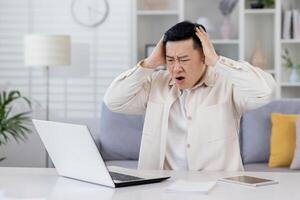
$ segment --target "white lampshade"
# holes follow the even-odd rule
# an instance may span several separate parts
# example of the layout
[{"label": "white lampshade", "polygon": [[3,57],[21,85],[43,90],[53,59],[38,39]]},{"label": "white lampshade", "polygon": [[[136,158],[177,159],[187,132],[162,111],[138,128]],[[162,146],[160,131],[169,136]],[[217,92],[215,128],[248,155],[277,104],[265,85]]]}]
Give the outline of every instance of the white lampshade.
[{"label": "white lampshade", "polygon": [[24,62],[25,66],[57,66],[70,65],[71,55],[70,56],[71,50],[70,42],[71,44],[70,36],[64,35],[28,35],[24,37]]}]

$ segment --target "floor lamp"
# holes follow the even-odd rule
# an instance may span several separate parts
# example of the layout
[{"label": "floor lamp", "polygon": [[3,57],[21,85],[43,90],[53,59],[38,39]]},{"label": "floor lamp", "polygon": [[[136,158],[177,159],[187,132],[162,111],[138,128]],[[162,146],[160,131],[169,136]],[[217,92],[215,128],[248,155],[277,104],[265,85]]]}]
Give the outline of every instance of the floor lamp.
[{"label": "floor lamp", "polygon": [[[34,67],[44,67],[46,70],[45,76],[46,74],[46,120],[49,120],[49,74],[49,67],[56,66],[65,66],[70,65],[71,61],[71,41],[70,36],[64,35],[48,35],[33,34],[24,36],[24,62],[25,66]],[[50,162],[49,157],[46,151],[46,166],[49,167]]]}]

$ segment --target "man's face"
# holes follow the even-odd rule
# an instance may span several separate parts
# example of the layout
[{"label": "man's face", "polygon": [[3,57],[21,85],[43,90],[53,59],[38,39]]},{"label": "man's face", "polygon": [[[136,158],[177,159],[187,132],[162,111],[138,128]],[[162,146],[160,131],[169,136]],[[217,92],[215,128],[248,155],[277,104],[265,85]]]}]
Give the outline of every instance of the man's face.
[{"label": "man's face", "polygon": [[200,81],[205,71],[204,56],[203,52],[201,48],[194,48],[192,38],[187,40],[179,41],[168,41],[166,44],[166,60],[167,68],[172,78],[175,82],[179,89],[184,89],[191,88]]}]

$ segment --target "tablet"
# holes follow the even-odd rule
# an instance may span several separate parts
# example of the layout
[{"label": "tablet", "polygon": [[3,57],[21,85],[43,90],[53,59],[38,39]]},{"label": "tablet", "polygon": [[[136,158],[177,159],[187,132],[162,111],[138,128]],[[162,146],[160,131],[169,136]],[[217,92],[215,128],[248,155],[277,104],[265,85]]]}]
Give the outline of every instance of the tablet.
[{"label": "tablet", "polygon": [[231,183],[246,185],[250,186],[254,186],[254,187],[258,186],[274,184],[277,184],[278,182],[273,180],[265,179],[256,177],[248,176],[236,176],[234,177],[223,178],[219,180],[219,181]]}]

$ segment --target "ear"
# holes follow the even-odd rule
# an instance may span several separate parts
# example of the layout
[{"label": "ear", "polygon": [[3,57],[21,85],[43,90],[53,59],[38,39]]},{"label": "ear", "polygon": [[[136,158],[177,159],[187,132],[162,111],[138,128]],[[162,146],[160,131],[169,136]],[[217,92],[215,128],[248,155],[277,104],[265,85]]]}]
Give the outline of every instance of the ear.
[{"label": "ear", "polygon": [[205,60],[205,55],[203,51],[203,48],[199,48],[198,51],[200,55],[201,60]]}]

